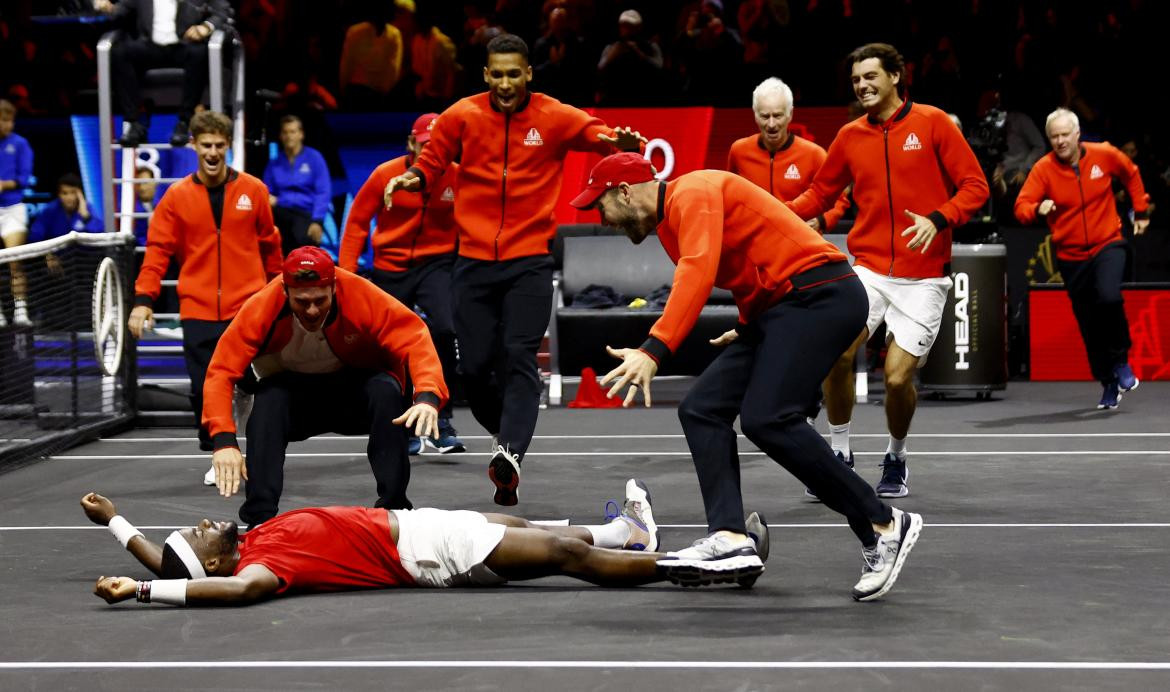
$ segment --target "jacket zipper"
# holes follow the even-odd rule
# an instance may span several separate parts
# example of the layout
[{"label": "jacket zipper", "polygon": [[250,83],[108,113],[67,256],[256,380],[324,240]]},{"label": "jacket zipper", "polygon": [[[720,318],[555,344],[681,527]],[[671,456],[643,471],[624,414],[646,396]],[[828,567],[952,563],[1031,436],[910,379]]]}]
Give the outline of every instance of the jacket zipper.
[{"label": "jacket zipper", "polygon": [[885,163],[887,178],[887,194],[891,225],[890,240],[890,261],[889,276],[894,277],[895,243],[895,218],[893,201],[892,196],[892,185],[888,144],[888,128],[883,128],[883,143]]},{"label": "jacket zipper", "polygon": [[1081,201],[1081,212],[1085,247],[1089,248],[1089,240],[1087,226],[1087,220],[1085,210],[1085,200],[1080,172],[1080,165],[1073,169],[1077,179],[1079,192]]},{"label": "jacket zipper", "polygon": [[775,152],[771,152],[770,155],[769,187],[769,192],[775,197],[774,182],[774,172]]},{"label": "jacket zipper", "polygon": [[501,213],[500,224],[494,241],[495,247],[495,260],[499,262],[499,240],[504,228],[506,215],[506,189],[508,169],[509,139],[510,140],[510,114],[505,113],[505,141],[501,189]]}]

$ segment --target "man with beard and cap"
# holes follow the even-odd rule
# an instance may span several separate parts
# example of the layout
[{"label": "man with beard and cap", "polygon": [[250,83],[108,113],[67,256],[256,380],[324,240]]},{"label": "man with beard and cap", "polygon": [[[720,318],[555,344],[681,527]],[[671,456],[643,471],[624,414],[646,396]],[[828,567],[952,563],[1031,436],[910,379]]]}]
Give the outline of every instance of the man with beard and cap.
[{"label": "man with beard and cap", "polygon": [[628,128],[612,129],[590,114],[527,88],[533,76],[524,40],[504,33],[490,41],[483,75],[489,90],[457,101],[434,121],[430,141],[407,171],[389,180],[384,193],[385,207],[392,208],[395,191],[431,191],[453,160],[460,163],[455,213],[459,237],[453,280],[456,331],[465,392],[475,419],[494,437],[488,475],[495,487],[494,502],[506,506],[517,504],[521,464],[535,430],[542,386],[536,355],[551,316],[553,263],[550,247],[557,227],[554,209],[560,191],[565,157],[571,151],[588,151],[602,154],[639,149],[646,139]]},{"label": "man with beard and cap", "polygon": [[[203,408],[203,391],[207,368],[218,341],[245,301],[282,270],[281,238],[273,220],[268,188],[255,176],[228,167],[227,157],[232,137],[232,120],[222,114],[204,110],[190,120],[191,139],[199,161],[197,171],[169,187],[154,210],[148,229],[146,251],[135,285],[135,305],[129,317],[129,332],[139,339],[153,318],[153,308],[172,257],[180,264],[177,289],[183,338],[183,353],[191,383],[190,396],[198,427]],[[200,426],[199,441],[201,451],[213,450],[210,434]]]}]

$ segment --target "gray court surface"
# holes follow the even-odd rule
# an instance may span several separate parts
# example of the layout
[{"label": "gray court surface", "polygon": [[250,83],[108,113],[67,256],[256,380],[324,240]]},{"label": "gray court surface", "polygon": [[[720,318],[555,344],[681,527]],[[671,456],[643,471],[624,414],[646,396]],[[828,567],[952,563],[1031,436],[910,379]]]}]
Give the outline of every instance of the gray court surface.
[{"label": "gray court surface", "polygon": [[[685,590],[665,584],[611,591],[561,578],[483,589],[381,591],[284,598],[242,609],[180,609],[131,603],[109,606],[90,593],[98,575],[147,576],[105,530],[88,525],[77,500],[91,489],[112,497],[121,513],[154,537],[203,517],[234,518],[239,499],[225,500],[199,482],[209,463],[186,430],[139,430],[90,444],[0,477],[0,689],[275,689],[544,690],[989,689],[1170,689],[1170,422],[1170,383],[1144,383],[1112,413],[1093,410],[1100,389],[1089,383],[1013,383],[993,400],[921,401],[910,443],[911,496],[894,504],[923,514],[927,525],[896,587],[883,601],[859,605],[848,595],[862,565],[856,541],[837,515],[805,499],[798,483],[741,437],[746,506],[764,512],[772,527],[771,559],[754,589]],[[596,524],[607,499],[620,500],[625,479],[635,475],[649,483],[666,548],[682,547],[704,533],[702,507],[692,466],[672,407],[613,411],[554,409],[541,412],[538,435],[524,464],[518,515]],[[364,457],[364,439],[327,437],[291,447],[282,508],[373,502],[373,482]],[[487,440],[465,409],[455,418],[471,449],[463,455],[416,457],[409,496],[416,505],[494,511],[486,469]],[[854,427],[859,472],[874,482],[885,443],[883,409],[874,402],[856,408]]]}]

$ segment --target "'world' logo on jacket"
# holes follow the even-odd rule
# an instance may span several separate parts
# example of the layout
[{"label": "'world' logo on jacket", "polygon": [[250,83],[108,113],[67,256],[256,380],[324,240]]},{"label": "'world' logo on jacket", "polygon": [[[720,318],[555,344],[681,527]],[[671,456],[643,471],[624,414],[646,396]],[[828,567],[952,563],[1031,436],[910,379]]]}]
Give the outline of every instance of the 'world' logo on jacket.
[{"label": "'world' logo on jacket", "polygon": [[541,146],[544,142],[538,130],[534,127],[527,132],[524,141],[524,145],[529,146]]},{"label": "'world' logo on jacket", "polygon": [[907,137],[903,145],[903,151],[921,150],[922,146],[915,132],[911,132]]}]

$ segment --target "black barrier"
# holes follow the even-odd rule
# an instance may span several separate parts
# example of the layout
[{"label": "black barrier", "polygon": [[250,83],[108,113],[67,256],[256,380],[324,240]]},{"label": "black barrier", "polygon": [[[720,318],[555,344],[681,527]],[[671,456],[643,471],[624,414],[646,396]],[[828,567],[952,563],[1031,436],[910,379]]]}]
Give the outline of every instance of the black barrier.
[{"label": "black barrier", "polygon": [[978,398],[989,397],[991,391],[1005,389],[1007,378],[1006,333],[1006,287],[1007,253],[1005,245],[996,244],[954,245],[952,253],[951,277],[954,284],[948,296],[938,337],[920,374],[921,389],[943,393],[973,391]]}]

